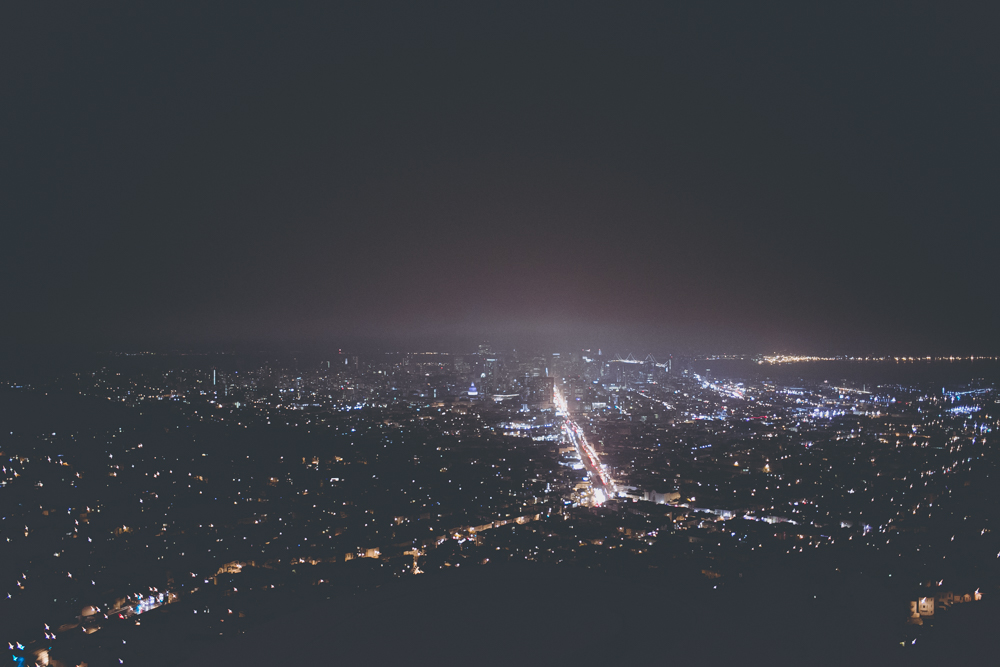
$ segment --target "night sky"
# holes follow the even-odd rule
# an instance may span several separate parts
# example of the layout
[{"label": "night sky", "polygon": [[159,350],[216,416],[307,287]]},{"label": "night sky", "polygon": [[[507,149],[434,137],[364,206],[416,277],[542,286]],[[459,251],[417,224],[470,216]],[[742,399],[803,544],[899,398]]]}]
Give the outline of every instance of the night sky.
[{"label": "night sky", "polygon": [[0,16],[0,220],[0,340],[8,350],[43,346],[403,345],[462,346],[487,337],[504,344],[603,345],[617,349],[897,353],[996,353],[1000,322],[997,273],[1000,105],[995,15],[901,3],[833,10],[749,6],[624,9],[613,3],[523,4],[486,9],[481,2],[429,7],[335,3],[321,10],[234,3],[223,10],[173,3],[96,9],[84,3],[34,4]]}]

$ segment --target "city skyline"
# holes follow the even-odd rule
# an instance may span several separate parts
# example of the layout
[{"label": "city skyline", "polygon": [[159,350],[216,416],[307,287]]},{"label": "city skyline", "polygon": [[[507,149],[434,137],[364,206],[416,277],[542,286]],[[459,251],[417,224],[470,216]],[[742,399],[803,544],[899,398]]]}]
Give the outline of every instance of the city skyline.
[{"label": "city skyline", "polygon": [[[963,635],[994,620],[999,593],[993,451],[1000,361],[996,358],[875,358],[605,355],[601,350],[515,351],[483,343],[462,353],[330,351],[327,355],[117,353],[27,381],[0,373],[0,529],[6,537],[0,576],[0,621],[14,659],[102,664],[270,663],[288,642],[308,644],[317,656],[406,654],[467,631],[461,618],[491,614],[488,629],[499,632],[535,608],[609,589],[629,604],[605,612],[592,641],[607,655],[662,656],[665,631],[671,654],[722,665],[754,646],[777,664],[800,664],[794,656],[840,635],[855,638],[812,662],[878,664],[904,659],[918,662],[989,641]],[[539,663],[554,649],[567,656],[562,632],[545,623],[533,642],[507,642],[499,654]],[[384,631],[417,635],[405,645],[368,638]],[[372,605],[380,607],[386,626],[351,611]],[[561,608],[547,623],[569,623],[574,611]],[[573,662],[607,662],[589,650]],[[656,631],[633,626],[636,617],[649,619]],[[729,615],[749,604],[755,618]],[[382,594],[407,602],[386,607]]]}]

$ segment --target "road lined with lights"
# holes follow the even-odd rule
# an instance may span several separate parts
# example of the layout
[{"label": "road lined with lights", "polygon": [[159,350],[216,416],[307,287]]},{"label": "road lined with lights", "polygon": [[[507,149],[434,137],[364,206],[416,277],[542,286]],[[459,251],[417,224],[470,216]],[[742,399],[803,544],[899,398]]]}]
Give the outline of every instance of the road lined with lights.
[{"label": "road lined with lights", "polygon": [[564,419],[563,430],[570,441],[576,448],[583,463],[588,471],[593,492],[595,504],[601,504],[609,498],[617,496],[618,491],[611,476],[593,448],[587,441],[585,435],[577,423],[570,418],[567,404],[557,385],[554,390],[554,400],[556,407],[556,413]]}]

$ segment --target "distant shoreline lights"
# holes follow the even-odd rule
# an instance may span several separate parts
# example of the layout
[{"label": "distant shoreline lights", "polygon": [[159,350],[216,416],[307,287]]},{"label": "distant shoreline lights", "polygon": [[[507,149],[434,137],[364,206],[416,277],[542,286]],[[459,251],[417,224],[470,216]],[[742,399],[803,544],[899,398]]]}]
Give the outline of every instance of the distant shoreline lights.
[{"label": "distant shoreline lights", "polygon": [[961,356],[926,356],[922,357],[904,356],[877,356],[873,357],[837,356],[828,357],[793,355],[770,355],[761,357],[757,363],[775,365],[793,363],[816,362],[850,361],[857,362],[895,362],[900,363],[904,362],[937,361],[959,362],[970,361],[999,361],[1000,357],[985,355]]}]

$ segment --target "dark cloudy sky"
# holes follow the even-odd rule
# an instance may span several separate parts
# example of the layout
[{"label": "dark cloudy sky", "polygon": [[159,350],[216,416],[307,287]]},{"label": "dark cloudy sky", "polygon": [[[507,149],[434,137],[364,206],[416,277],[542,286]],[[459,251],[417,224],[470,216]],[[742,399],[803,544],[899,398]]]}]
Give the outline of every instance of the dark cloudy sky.
[{"label": "dark cloudy sky", "polygon": [[41,3],[1,16],[0,229],[0,336],[7,347],[67,343],[99,346],[463,342],[481,338],[672,348],[696,345],[744,350],[997,352],[1000,294],[996,277],[1000,107],[995,14],[910,3],[834,10],[715,5],[666,10],[604,3],[400,5],[326,3],[323,10],[237,2],[223,9],[173,3],[105,8]]}]

